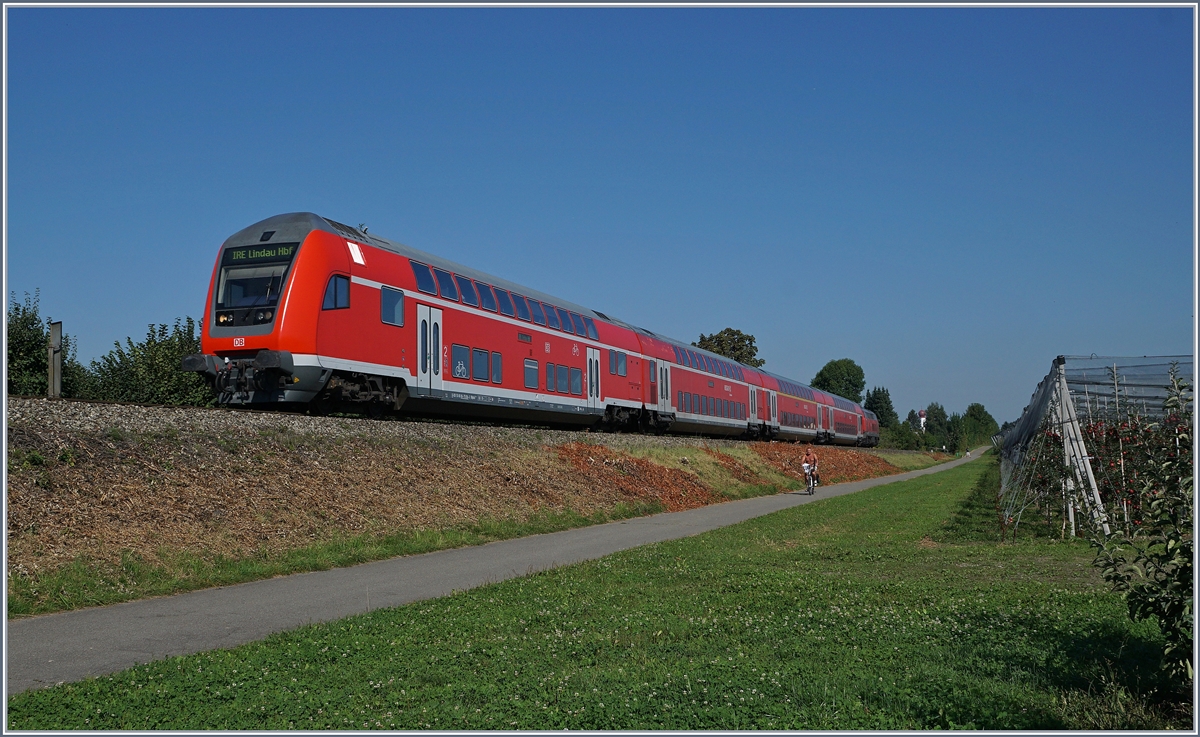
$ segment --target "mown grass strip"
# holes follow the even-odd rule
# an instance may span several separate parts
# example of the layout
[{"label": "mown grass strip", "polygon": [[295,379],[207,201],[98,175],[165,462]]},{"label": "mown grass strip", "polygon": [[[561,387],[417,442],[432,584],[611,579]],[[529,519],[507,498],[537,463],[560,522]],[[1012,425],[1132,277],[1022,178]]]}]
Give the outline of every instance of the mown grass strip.
[{"label": "mown grass strip", "polygon": [[60,569],[35,577],[8,576],[8,618],[84,608],[264,579],[280,575],[329,569],[406,555],[412,555],[570,529],[657,513],[663,510],[658,502],[633,505],[620,504],[607,512],[586,516],[570,511],[537,513],[526,519],[485,519],[473,524],[441,529],[406,531],[390,534],[368,533],[319,542],[304,547],[276,553],[261,552],[251,557],[224,557],[206,558],[184,551],[159,551],[159,561],[151,562],[127,553],[119,564],[81,558]]},{"label": "mown grass strip", "polygon": [[1190,711],[1160,700],[1155,626],[1129,623],[1120,599],[1108,592],[1089,564],[1091,554],[1083,544],[1028,541],[1004,545],[969,539],[956,515],[976,485],[995,481],[991,459],[932,475],[810,504],[695,537],[651,546],[434,600],[299,629],[234,649],[166,660],[107,677],[14,696],[9,701],[9,729],[109,728],[242,729],[352,728],[687,729],[921,729],[941,727],[1037,729],[1190,727]]}]

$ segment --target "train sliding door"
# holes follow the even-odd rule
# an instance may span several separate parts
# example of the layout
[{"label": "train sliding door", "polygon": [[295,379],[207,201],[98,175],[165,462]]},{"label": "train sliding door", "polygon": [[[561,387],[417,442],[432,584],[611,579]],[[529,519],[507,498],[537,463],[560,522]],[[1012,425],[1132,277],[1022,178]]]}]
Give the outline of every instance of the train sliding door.
[{"label": "train sliding door", "polygon": [[417,350],[418,361],[417,370],[417,396],[430,396],[442,390],[442,375],[443,361],[442,310],[418,303]]},{"label": "train sliding door", "polygon": [[588,389],[587,393],[589,410],[596,410],[603,406],[600,391],[600,350],[595,348],[587,347],[587,354],[588,376]]}]

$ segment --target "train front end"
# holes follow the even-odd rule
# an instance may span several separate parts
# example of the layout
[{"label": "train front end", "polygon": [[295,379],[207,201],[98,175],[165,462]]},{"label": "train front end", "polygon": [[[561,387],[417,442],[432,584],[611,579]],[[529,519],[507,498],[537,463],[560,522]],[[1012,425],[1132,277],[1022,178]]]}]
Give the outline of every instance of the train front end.
[{"label": "train front end", "polygon": [[[258,405],[305,404],[313,399],[329,377],[312,358],[313,351],[314,316],[308,314],[303,296],[289,300],[292,294],[305,295],[312,291],[305,273],[325,260],[321,255],[323,229],[321,219],[307,212],[273,217],[240,231],[222,243],[211,279],[201,331],[201,353],[184,357],[181,369],[201,374],[214,392],[220,405]],[[312,282],[321,278],[314,272]]]}]

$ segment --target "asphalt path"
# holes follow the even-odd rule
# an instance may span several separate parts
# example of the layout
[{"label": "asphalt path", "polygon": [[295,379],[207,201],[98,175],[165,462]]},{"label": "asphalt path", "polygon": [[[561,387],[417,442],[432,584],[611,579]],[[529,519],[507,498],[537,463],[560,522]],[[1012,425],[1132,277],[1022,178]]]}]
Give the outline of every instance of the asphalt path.
[{"label": "asphalt path", "polygon": [[564,531],[357,565],[352,567],[292,575],[175,595],[8,621],[6,631],[6,691],[8,695],[114,672],[167,657],[237,646],[304,625],[433,598],[657,542],[691,536],[806,503],[946,470],[980,457],[981,448],[967,457],[926,469],[885,477],[818,488],[815,495],[789,492]]}]

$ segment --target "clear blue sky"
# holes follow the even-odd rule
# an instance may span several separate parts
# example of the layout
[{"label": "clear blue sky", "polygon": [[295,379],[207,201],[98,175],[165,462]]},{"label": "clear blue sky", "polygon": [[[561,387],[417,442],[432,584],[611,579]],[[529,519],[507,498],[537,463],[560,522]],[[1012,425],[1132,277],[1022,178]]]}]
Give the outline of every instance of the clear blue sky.
[{"label": "clear blue sky", "polygon": [[63,321],[85,363],[153,323],[200,315],[216,250],[227,235],[274,213],[312,211],[569,299],[683,340],[732,326],[755,335],[767,368],[806,382],[829,360],[850,356],[864,368],[868,386],[887,386],[900,415],[938,400],[952,413],[981,401],[1000,422],[1016,418],[1056,354],[1144,355],[1193,351],[1193,22],[1191,9],[413,9],[8,9],[7,288],[19,297],[40,287],[43,312]]}]

